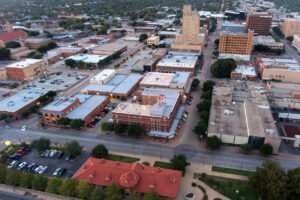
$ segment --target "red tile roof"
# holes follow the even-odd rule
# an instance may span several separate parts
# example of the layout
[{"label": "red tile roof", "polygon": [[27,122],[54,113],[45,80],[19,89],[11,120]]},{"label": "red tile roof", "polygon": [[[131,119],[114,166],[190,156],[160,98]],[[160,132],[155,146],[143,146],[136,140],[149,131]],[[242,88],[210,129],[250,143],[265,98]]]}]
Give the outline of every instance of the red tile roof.
[{"label": "red tile roof", "polygon": [[172,198],[176,198],[180,183],[182,174],[180,171],[165,169],[158,168],[149,166],[145,166],[139,163],[135,163],[131,164],[122,162],[118,162],[109,160],[99,159],[90,157],[81,167],[76,173],[73,178],[79,181],[82,180],[86,181],[91,184],[97,185],[106,186],[110,185],[113,181],[117,183],[121,188],[132,190],[143,193],[147,193],[151,191],[155,192],[159,195],[165,197]]},{"label": "red tile roof", "polygon": [[294,138],[296,134],[297,135],[300,135],[300,128],[298,126],[288,125],[283,125],[283,128],[285,133],[287,137],[291,137]]},{"label": "red tile roof", "polygon": [[14,31],[12,32],[7,32],[0,34],[0,41],[1,39],[4,43],[16,40],[23,37],[25,37],[28,35],[23,31]]}]

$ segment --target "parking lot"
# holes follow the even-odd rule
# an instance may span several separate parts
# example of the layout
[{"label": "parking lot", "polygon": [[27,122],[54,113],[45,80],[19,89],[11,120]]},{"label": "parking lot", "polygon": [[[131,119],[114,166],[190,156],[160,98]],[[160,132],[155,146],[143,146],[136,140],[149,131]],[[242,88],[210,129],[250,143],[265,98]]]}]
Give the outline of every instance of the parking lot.
[{"label": "parking lot", "polygon": [[[53,176],[54,171],[58,168],[65,168],[66,172],[61,176],[60,175],[61,178],[72,177],[75,173],[86,160],[89,156],[88,152],[83,152],[83,154],[73,160],[66,160],[67,156],[65,154],[60,158],[59,159],[57,155],[53,157],[43,157],[39,155],[36,151],[33,150],[28,153],[20,158],[19,160],[19,164],[23,163],[21,162],[26,162],[26,166],[21,169],[29,171],[28,166],[29,166],[34,163],[35,167],[34,166],[32,171],[33,171],[39,166],[47,166],[47,170],[41,174],[43,174],[49,176]],[[19,166],[12,167],[16,169],[19,168],[17,167]]]},{"label": "parking lot", "polygon": [[87,77],[87,75],[76,73],[78,72],[65,73],[57,72],[59,73],[55,73],[51,74],[44,78],[40,78],[29,83],[28,84],[27,86],[30,88],[41,88],[56,91],[63,91],[73,86],[82,80]]}]

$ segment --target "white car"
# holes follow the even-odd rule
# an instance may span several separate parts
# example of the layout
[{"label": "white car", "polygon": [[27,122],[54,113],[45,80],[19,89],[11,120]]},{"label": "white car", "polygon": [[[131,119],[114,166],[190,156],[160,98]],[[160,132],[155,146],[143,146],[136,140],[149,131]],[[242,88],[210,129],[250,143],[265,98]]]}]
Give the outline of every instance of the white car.
[{"label": "white car", "polygon": [[45,171],[49,168],[47,166],[43,166],[45,167],[42,167],[38,173],[41,174],[43,174],[45,172],[47,172]]},{"label": "white car", "polygon": [[17,169],[20,170],[24,169],[26,167],[27,163],[28,162],[23,162],[19,164]]},{"label": "white car", "polygon": [[35,173],[39,173],[40,171],[43,167],[44,166],[38,166],[34,171]]},{"label": "white car", "polygon": [[26,131],[26,125],[24,125],[23,127],[22,125],[21,131]]},{"label": "white car", "polygon": [[51,150],[50,155],[49,153],[49,157],[51,157],[51,158],[55,156],[57,152],[57,150]]}]

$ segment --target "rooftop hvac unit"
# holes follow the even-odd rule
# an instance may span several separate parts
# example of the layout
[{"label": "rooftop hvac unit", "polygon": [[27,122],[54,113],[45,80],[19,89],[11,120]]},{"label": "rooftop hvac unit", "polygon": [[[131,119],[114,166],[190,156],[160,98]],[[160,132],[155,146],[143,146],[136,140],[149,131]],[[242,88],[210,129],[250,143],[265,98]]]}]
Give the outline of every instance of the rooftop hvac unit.
[{"label": "rooftop hvac unit", "polygon": [[15,105],[15,102],[13,101],[9,101],[7,104],[7,106],[11,107]]}]

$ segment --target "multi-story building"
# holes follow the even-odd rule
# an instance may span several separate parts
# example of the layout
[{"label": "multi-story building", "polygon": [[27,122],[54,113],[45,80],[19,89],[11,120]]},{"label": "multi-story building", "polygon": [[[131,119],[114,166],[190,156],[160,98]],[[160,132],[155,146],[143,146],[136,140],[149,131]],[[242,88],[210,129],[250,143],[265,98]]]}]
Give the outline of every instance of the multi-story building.
[{"label": "multi-story building", "polygon": [[42,113],[43,122],[48,125],[54,126],[58,125],[58,122],[57,121],[62,118],[63,118],[80,104],[80,102],[78,98],[70,98],[60,97],[44,107],[39,111]]},{"label": "multi-story building", "polygon": [[198,54],[187,53],[175,52],[168,52],[170,53],[165,56],[157,63],[156,67],[156,71],[159,72],[168,73],[185,72],[189,72],[192,77],[195,74],[196,68],[199,63],[198,56]]},{"label": "multi-story building", "polygon": [[26,46],[31,49],[37,49],[43,46],[48,45],[51,41],[52,43],[52,40],[48,38],[29,38],[24,41]]},{"label": "multi-story building", "polygon": [[137,103],[132,103],[124,102],[120,103],[117,107],[112,113],[114,122],[118,124],[137,124],[147,131],[149,131],[149,135],[158,137],[171,138],[175,136],[176,132],[183,110],[184,109],[179,109],[180,103],[181,103],[180,92],[173,90],[153,88],[145,88],[138,98],[141,99],[141,104]]},{"label": "multi-story building", "polygon": [[262,80],[277,80],[283,82],[296,83],[300,83],[300,78],[299,80],[300,74],[300,67],[298,63],[295,59],[291,58],[282,58],[278,57],[280,58],[258,58],[257,61]]},{"label": "multi-story building", "polygon": [[299,53],[300,51],[300,34],[296,34],[295,36],[294,34],[293,44],[292,42],[293,47],[295,47]]},{"label": "multi-story building", "polygon": [[45,63],[43,60],[39,59],[27,59],[22,61],[11,64],[5,67],[8,79],[16,81],[29,81],[39,77],[45,74]]},{"label": "multi-story building", "polygon": [[247,32],[249,33],[234,33],[226,31],[224,31],[220,33],[219,46],[219,58],[223,59],[226,58],[232,58],[238,60],[250,61],[250,58],[253,47],[253,40],[254,32],[252,31]]},{"label": "multi-story building", "polygon": [[298,18],[288,18],[284,19],[284,20],[281,26],[281,31],[284,35],[285,37],[292,36],[296,34],[300,34],[300,17]]},{"label": "multi-story building", "polygon": [[222,24],[221,31],[228,31],[234,33],[240,33],[244,32],[244,25],[236,23],[230,22],[231,21],[226,21]]},{"label": "multi-story building", "polygon": [[149,37],[147,40],[147,45],[150,46],[154,45],[158,45],[160,41],[160,37],[158,36],[154,36],[156,35]]},{"label": "multi-story building", "polygon": [[182,30],[180,33],[176,35],[176,39],[174,43],[171,44],[171,48],[175,50],[179,50],[194,51],[198,52],[201,51],[202,45],[204,44],[204,40],[205,36],[201,35],[200,32],[200,17],[197,11],[193,11],[191,5],[184,5],[183,10]]},{"label": "multi-story building", "polygon": [[26,89],[0,102],[0,115],[7,115],[15,117],[17,117],[24,111],[28,109],[36,104],[39,105],[39,98],[46,94],[49,90],[41,89]]},{"label": "multi-story building", "polygon": [[255,31],[253,32],[257,35],[269,35],[271,26],[272,24],[272,15],[268,14],[270,13],[262,12],[253,12],[255,13],[251,13],[247,14],[247,17],[245,27],[245,32],[250,31],[248,30]]}]

